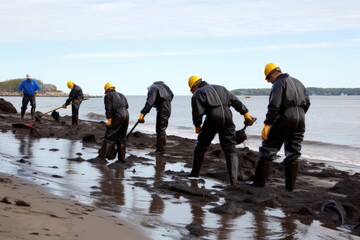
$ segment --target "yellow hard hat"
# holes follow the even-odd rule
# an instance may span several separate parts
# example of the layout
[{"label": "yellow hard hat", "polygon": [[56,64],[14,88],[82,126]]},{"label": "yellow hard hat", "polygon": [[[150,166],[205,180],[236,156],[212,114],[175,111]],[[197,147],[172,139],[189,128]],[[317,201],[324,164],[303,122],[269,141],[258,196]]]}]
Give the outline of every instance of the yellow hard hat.
[{"label": "yellow hard hat", "polygon": [[74,83],[72,81],[68,81],[67,84],[68,88],[72,89],[74,87]]},{"label": "yellow hard hat", "polygon": [[269,73],[273,71],[275,69],[279,67],[275,64],[273,63],[269,63],[265,65],[264,71],[265,77],[267,77]]},{"label": "yellow hard hat", "polygon": [[109,88],[117,88],[109,82],[107,82],[104,86],[105,93]]},{"label": "yellow hard hat", "polygon": [[192,88],[197,81],[201,80],[201,78],[197,76],[193,75],[194,76],[190,76],[188,80],[188,85],[190,89]]}]

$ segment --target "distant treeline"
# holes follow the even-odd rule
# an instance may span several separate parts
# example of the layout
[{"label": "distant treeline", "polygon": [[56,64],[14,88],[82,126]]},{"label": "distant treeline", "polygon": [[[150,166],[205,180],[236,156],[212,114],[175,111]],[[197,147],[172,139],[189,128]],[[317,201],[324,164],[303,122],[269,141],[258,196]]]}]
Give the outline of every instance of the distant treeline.
[{"label": "distant treeline", "polygon": [[[19,78],[17,79],[13,79],[0,82],[0,93],[17,93],[20,83],[25,80],[23,78]],[[43,83],[43,81],[36,79],[37,83],[40,85],[41,89],[41,93],[54,92],[59,92],[56,86],[52,84],[47,84]]]},{"label": "distant treeline", "polygon": [[[0,96],[19,96],[18,89],[18,87],[23,80],[24,82],[24,78],[19,78],[17,79],[13,79],[0,82]],[[59,97],[68,96],[66,95],[68,94],[63,92],[59,90],[58,91],[56,86],[52,84],[47,84],[43,83],[43,81],[36,79],[37,83],[41,86],[41,90],[38,95],[39,96],[49,96]]]},{"label": "distant treeline", "polygon": [[[0,92],[17,92],[18,88],[20,84],[24,79],[19,78],[17,79],[13,79],[0,82]],[[38,80],[36,80],[41,87],[43,84],[43,82]]]},{"label": "distant treeline", "polygon": [[[307,93],[310,95],[323,95],[327,96],[346,95],[360,95],[360,88],[322,88],[311,87],[307,88]],[[271,89],[265,88],[259,88],[255,89],[238,89],[230,91],[232,92],[236,95],[254,96],[269,95]]]}]

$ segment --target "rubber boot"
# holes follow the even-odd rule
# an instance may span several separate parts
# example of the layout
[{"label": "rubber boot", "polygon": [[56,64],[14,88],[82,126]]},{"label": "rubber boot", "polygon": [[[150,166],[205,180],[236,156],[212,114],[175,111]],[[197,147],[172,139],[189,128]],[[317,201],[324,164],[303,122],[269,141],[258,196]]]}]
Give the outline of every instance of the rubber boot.
[{"label": "rubber boot", "polygon": [[78,116],[76,116],[72,115],[72,126],[77,126],[78,124]]},{"label": "rubber boot", "polygon": [[270,165],[270,161],[266,160],[260,159],[257,164],[255,174],[255,178],[253,183],[252,186],[257,187],[264,187],[266,183],[267,177],[268,179]]},{"label": "rubber boot", "polygon": [[118,161],[121,162],[125,163],[126,161],[125,162],[126,150],[126,144],[124,143],[120,144],[117,145],[118,157]]},{"label": "rubber boot", "polygon": [[239,181],[237,180],[238,176],[238,168],[239,162],[238,155],[235,153],[231,153],[233,154],[226,155],[226,163],[228,170],[231,185],[234,185]]},{"label": "rubber boot", "polygon": [[35,107],[31,107],[31,119],[33,120],[35,117]]},{"label": "rubber boot", "polygon": [[157,135],[157,143],[156,152],[159,153],[165,153],[166,145],[166,135]]},{"label": "rubber boot", "polygon": [[88,162],[97,163],[107,163],[106,157],[108,152],[112,146],[112,142],[105,141],[104,140],[98,156],[94,158],[88,160]]},{"label": "rubber boot", "polygon": [[23,119],[25,114],[26,109],[23,109],[22,107],[21,112],[21,119]]},{"label": "rubber boot", "polygon": [[203,162],[204,157],[204,153],[202,153],[194,152],[193,159],[193,164],[191,173],[187,176],[192,177],[199,177],[200,170]]},{"label": "rubber boot", "polygon": [[285,177],[285,190],[291,192],[294,190],[295,185],[297,177],[298,169],[298,163],[296,162],[290,161],[286,161],[285,163],[284,161]]}]

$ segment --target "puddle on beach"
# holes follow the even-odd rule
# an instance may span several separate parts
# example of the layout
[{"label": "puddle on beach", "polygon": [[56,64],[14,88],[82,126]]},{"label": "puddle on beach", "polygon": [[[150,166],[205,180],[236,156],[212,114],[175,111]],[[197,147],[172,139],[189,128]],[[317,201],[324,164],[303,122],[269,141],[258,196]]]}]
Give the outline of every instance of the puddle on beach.
[{"label": "puddle on beach", "polygon": [[[190,172],[182,163],[172,164],[157,160],[155,156],[147,155],[152,149],[136,150],[128,149],[128,155],[130,154],[149,159],[146,164],[137,164],[128,169],[112,169],[104,165],[91,164],[87,162],[71,161],[67,159],[79,157],[87,159],[97,156],[97,149],[85,146],[79,141],[50,138],[35,139],[30,137],[18,137],[10,131],[0,134],[1,143],[0,150],[0,165],[1,171],[27,178],[47,187],[48,191],[54,194],[69,198],[113,212],[114,216],[123,217],[136,224],[143,226],[147,236],[153,239],[302,239],[360,239],[347,233],[344,229],[337,231],[322,227],[318,221],[314,221],[310,226],[303,224],[287,215],[280,209],[267,208],[264,212],[247,212],[241,216],[213,214],[208,210],[216,204],[221,205],[225,200],[221,199],[217,202],[202,202],[198,200],[191,200],[183,197],[179,194],[167,194],[147,191],[145,185],[156,185],[159,179],[172,180],[164,172],[168,170],[178,172],[183,171]],[[195,179],[190,179],[188,184],[201,188],[211,189],[224,183],[209,179],[202,181]],[[190,224],[202,227],[207,234],[199,237],[190,234],[186,227]],[[20,159],[25,160],[20,163]]]}]

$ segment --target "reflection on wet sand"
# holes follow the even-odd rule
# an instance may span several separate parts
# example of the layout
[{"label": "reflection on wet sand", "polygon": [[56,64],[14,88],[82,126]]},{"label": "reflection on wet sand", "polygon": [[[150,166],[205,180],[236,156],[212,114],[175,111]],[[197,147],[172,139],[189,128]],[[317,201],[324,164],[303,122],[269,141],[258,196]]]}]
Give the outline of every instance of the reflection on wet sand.
[{"label": "reflection on wet sand", "polygon": [[254,223],[253,221],[256,231],[255,229],[254,238],[257,239],[263,239],[267,236],[269,235],[268,229],[267,218],[265,212],[266,211],[260,211],[254,214],[253,215],[254,219]]},{"label": "reflection on wet sand", "polygon": [[[164,172],[165,168],[165,162],[162,155],[160,154],[159,154],[155,156],[156,161],[155,164],[154,184],[153,182],[154,187],[158,187],[161,183],[162,173]],[[164,202],[161,197],[157,194],[152,194],[151,196],[151,200],[149,209],[149,213],[153,214],[157,214],[159,215],[163,213],[165,205]]]},{"label": "reflection on wet sand", "polygon": [[27,137],[20,137],[18,138],[20,142],[19,147],[19,153],[25,157],[31,159],[33,157],[32,146],[32,142],[34,141],[29,140],[29,139],[28,135]]},{"label": "reflection on wet sand", "polygon": [[124,168],[120,167],[114,169],[110,169],[107,165],[101,164],[93,164],[100,172],[102,174],[99,180],[99,184],[100,184],[99,188],[101,192],[96,194],[97,200],[95,203],[98,207],[103,207],[109,204],[116,204],[121,206],[125,204],[125,198],[123,181],[124,177]]},{"label": "reflection on wet sand", "polygon": [[283,234],[284,238],[289,239],[294,239],[293,235],[294,236],[295,236],[297,229],[297,227],[292,216],[291,215],[286,213],[284,217],[284,219],[281,223],[282,226],[280,227],[282,228],[284,232]]},{"label": "reflection on wet sand", "polygon": [[[200,198],[198,200],[192,199],[189,200],[190,206],[191,207],[192,221],[189,225],[186,226],[187,228],[193,235],[197,236],[201,236],[205,235],[204,223],[204,219],[205,213],[203,209],[203,204]],[[190,186],[195,189],[199,189],[198,183],[198,179],[191,179],[190,182]]]},{"label": "reflection on wet sand", "polygon": [[229,214],[230,215],[222,215],[219,221],[220,226],[217,232],[217,239],[231,239],[231,233],[236,227],[233,222],[237,217],[237,215],[233,215]]}]

